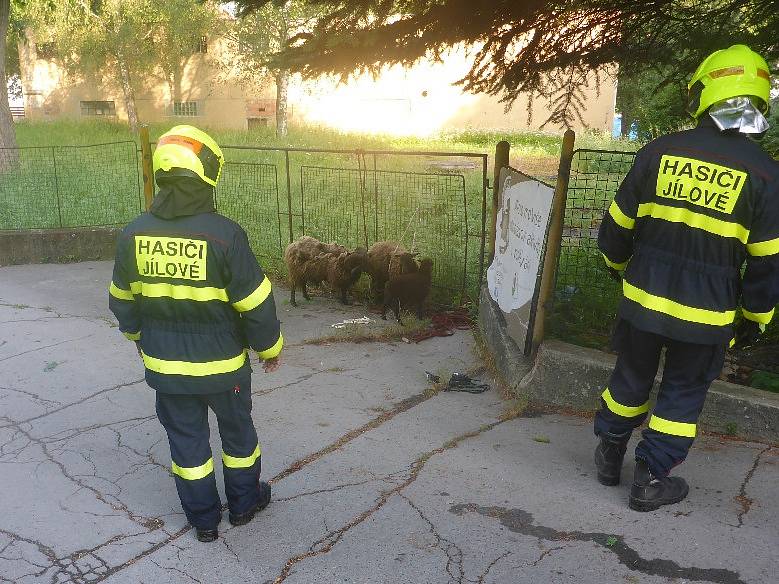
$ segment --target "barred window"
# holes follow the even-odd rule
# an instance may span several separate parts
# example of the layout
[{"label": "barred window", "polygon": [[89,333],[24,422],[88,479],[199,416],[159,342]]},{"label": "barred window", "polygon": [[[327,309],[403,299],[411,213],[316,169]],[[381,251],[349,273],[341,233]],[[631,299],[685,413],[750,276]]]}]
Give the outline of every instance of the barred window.
[{"label": "barred window", "polygon": [[194,117],[198,116],[198,101],[178,101],[173,103],[173,116]]},{"label": "barred window", "polygon": [[116,116],[115,102],[113,101],[81,101],[80,104],[82,116]]}]

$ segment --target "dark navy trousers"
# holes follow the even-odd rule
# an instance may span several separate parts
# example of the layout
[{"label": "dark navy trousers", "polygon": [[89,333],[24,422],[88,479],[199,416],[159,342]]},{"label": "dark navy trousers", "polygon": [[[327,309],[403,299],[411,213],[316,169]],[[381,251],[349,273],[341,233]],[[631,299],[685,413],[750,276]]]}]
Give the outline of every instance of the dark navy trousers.
[{"label": "dark navy trousers", "polygon": [[250,379],[247,375],[247,381],[226,392],[210,394],[170,394],[157,392],[156,407],[157,414],[168,435],[172,460],[172,470],[183,509],[190,523],[197,528],[214,529],[220,523],[222,510],[214,473],[214,463],[209,439],[208,408],[212,409],[216,416],[223,449],[222,456],[226,496],[230,513],[237,514],[248,512],[259,500],[259,478],[261,470],[261,452],[255,428],[250,413],[252,408]]},{"label": "dark navy trousers", "polygon": [[636,450],[636,457],[646,460],[653,474],[662,477],[667,475],[673,467],[684,461],[696,435],[698,419],[710,385],[722,370],[726,348],[724,344],[708,345],[683,342],[638,329],[622,318],[616,325],[613,342],[618,358],[608,386],[601,396],[602,407],[595,416],[595,435],[605,432],[620,435],[629,434],[644,422],[649,414],[649,396],[658,370],[662,349],[665,348],[665,364],[656,404]]}]

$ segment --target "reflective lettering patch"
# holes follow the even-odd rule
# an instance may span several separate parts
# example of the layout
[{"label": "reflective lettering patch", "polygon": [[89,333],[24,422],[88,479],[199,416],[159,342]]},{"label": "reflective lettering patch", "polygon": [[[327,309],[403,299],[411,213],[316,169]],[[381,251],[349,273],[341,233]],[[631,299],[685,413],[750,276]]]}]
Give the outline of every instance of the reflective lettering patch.
[{"label": "reflective lettering patch", "polygon": [[207,243],[205,241],[183,238],[158,237],[150,236],[135,236],[135,252],[139,276],[170,278],[201,281],[206,280]]},{"label": "reflective lettering patch", "polygon": [[667,155],[661,157],[656,189],[657,197],[674,199],[691,203],[691,204],[728,214],[732,214],[747,178],[747,173],[724,166],[689,158]]}]

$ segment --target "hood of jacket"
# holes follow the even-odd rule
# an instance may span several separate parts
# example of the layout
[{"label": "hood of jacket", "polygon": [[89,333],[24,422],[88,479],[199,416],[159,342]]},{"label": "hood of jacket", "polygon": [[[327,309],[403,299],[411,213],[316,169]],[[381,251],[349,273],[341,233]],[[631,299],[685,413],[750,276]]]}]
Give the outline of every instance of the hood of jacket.
[{"label": "hood of jacket", "polygon": [[171,219],[203,213],[215,212],[214,188],[198,178],[190,176],[173,176],[159,171],[155,177],[158,186],[158,190],[149,210],[152,214],[163,219]]}]

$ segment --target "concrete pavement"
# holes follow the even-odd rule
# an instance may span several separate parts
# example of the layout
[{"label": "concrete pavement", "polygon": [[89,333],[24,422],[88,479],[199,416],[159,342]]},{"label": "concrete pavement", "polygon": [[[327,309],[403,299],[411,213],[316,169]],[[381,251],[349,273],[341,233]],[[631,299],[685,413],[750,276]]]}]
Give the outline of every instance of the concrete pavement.
[{"label": "concrete pavement", "polygon": [[143,382],[143,370],[132,345],[119,334],[106,305],[110,263],[0,267],[0,581],[25,583],[310,582],[538,583],[543,582],[706,582],[727,584],[775,582],[779,511],[776,504],[779,448],[703,436],[679,472],[691,482],[691,496],[681,504],[645,515],[627,510],[627,487],[602,488],[593,477],[590,421],[575,416],[525,414],[512,420],[504,417],[507,405],[494,389],[479,395],[430,392],[423,371],[462,371],[478,365],[469,332],[421,343],[310,345],[303,341],[332,333],[330,323],[366,314],[363,307],[344,308],[321,297],[294,310],[276,295],[287,344],[282,371],[268,376],[255,366],[253,414],[263,445],[263,477],[273,479],[274,503],[248,526],[232,528],[223,520],[220,540],[212,545],[196,542],[182,515],[170,473],[167,441],[154,413],[154,394]]}]

